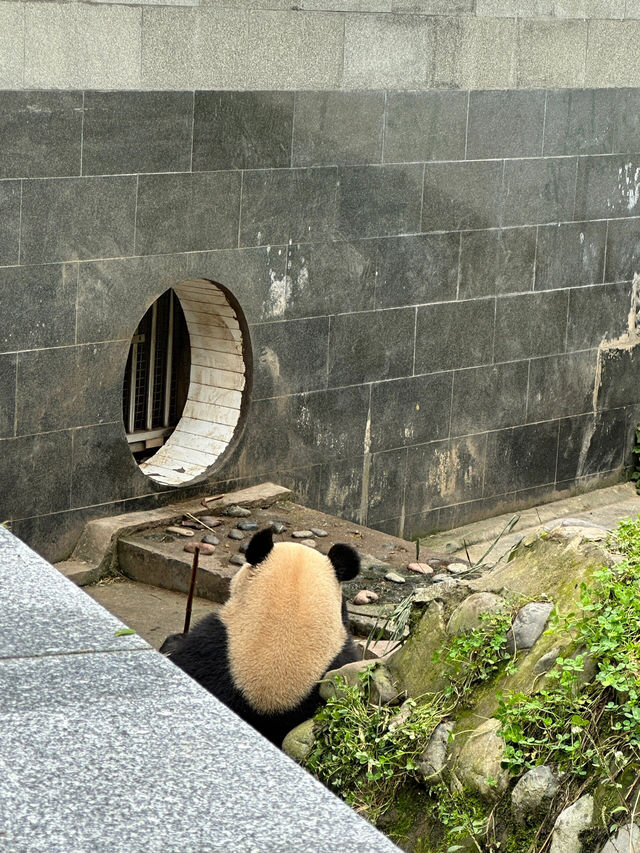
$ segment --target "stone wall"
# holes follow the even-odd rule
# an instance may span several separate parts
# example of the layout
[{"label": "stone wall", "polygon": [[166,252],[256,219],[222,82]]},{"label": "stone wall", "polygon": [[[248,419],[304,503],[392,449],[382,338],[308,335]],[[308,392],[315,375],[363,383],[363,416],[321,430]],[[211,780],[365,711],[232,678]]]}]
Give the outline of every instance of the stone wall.
[{"label": "stone wall", "polygon": [[[295,488],[300,501],[407,537],[615,479],[624,472],[640,399],[631,284],[640,254],[640,89],[609,90],[288,92],[3,92],[0,97],[0,519],[13,519],[13,531],[55,560],[67,554],[88,517],[148,507],[179,497],[270,479]],[[251,336],[253,387],[242,440],[203,484],[174,491],[143,476],[128,450],[122,419],[122,381],[131,336],[149,304],[168,287],[195,276],[229,288],[245,315]],[[622,348],[607,345],[625,335]]]},{"label": "stone wall", "polygon": [[163,89],[298,90],[373,89],[593,87],[640,85],[637,48],[640,38],[640,3],[636,0],[310,0],[135,0],[97,0],[93,2],[15,2],[0,0],[0,89]]}]

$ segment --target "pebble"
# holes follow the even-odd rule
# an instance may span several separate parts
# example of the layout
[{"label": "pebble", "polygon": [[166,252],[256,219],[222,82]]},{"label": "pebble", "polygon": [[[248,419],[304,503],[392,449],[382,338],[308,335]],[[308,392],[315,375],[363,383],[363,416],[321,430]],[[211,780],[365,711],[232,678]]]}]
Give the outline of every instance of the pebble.
[{"label": "pebble", "polygon": [[238,530],[245,531],[257,531],[259,526],[257,522],[253,521],[239,521],[236,526]]},{"label": "pebble", "polygon": [[196,548],[198,548],[201,555],[205,556],[213,554],[215,551],[215,547],[211,544],[205,543],[204,541],[199,543],[197,542],[190,542],[186,543],[183,550],[189,553],[195,553]]},{"label": "pebble", "polygon": [[246,562],[244,558],[241,554],[235,554],[230,557],[229,563],[233,565],[243,566]]},{"label": "pebble", "polygon": [[170,526],[166,528],[166,532],[172,534],[184,537],[192,537],[195,535],[193,530],[186,528],[175,526]]},{"label": "pebble", "polygon": [[402,584],[406,583],[406,579],[400,575],[394,572],[387,572],[385,575],[385,579],[395,583]]},{"label": "pebble", "polygon": [[248,541],[243,541],[239,546],[239,551],[244,554],[248,549],[250,542]]},{"label": "pebble", "polygon": [[411,563],[407,566],[408,570],[417,573],[426,575],[430,575],[434,572],[433,568],[429,565],[425,563],[413,562],[415,563]]},{"label": "pebble", "polygon": [[432,579],[433,583],[439,583],[444,582],[450,580],[452,580],[447,574],[441,573],[433,576]]},{"label": "pebble", "polygon": [[314,539],[304,539],[299,543],[301,544],[311,548],[317,548],[316,543]]},{"label": "pebble", "polygon": [[277,534],[283,533],[286,529],[286,525],[279,521],[272,521],[271,524],[271,529]]},{"label": "pebble", "polygon": [[353,599],[353,603],[356,605],[365,605],[377,601],[379,597],[376,593],[370,590],[364,589],[358,592]]},{"label": "pebble", "polygon": [[185,528],[190,528],[196,530],[202,528],[199,522],[188,519],[183,519],[181,522],[181,526]]},{"label": "pebble", "polygon": [[202,537],[202,543],[214,546],[220,544],[220,540],[212,534],[207,534]]},{"label": "pebble", "polygon": [[232,517],[245,518],[250,516],[252,512],[248,509],[237,505],[232,505],[225,510],[225,515]]},{"label": "pebble", "polygon": [[292,532],[291,535],[294,538],[305,539],[310,538],[314,535],[311,530],[298,530]]},{"label": "pebble", "polygon": [[222,524],[222,520],[218,517],[212,516],[203,516],[198,519],[201,523],[210,528],[215,528]]},{"label": "pebble", "polygon": [[315,536],[319,538],[322,538],[327,536],[328,535],[327,531],[324,530],[319,528],[310,528],[311,533]]},{"label": "pebble", "polygon": [[467,572],[471,569],[467,564],[461,563],[451,563],[448,567],[449,572],[454,575],[462,574]]},{"label": "pebble", "polygon": [[233,540],[240,541],[244,539],[244,534],[240,531],[236,529],[231,529],[228,534],[228,538]]}]

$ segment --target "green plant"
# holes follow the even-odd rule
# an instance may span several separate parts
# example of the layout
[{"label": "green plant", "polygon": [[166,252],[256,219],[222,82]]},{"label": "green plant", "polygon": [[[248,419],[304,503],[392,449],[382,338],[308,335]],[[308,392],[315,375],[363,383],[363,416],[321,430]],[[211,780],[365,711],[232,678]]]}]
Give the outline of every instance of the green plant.
[{"label": "green plant", "polygon": [[434,696],[421,703],[409,699],[400,709],[382,705],[369,705],[368,698],[371,669],[360,673],[360,684],[356,686],[341,685],[336,695],[315,716],[315,745],[306,762],[307,768],[348,803],[374,823],[392,803],[397,789],[409,779],[416,778],[419,757],[424,750],[435,728],[447,713],[442,696]]},{"label": "green plant", "polygon": [[[582,585],[578,611],[567,615],[562,622],[573,639],[574,654],[559,657],[547,676],[544,688],[535,694],[511,693],[501,698],[498,716],[502,723],[502,733],[507,745],[506,764],[516,774],[541,763],[551,763],[566,774],[567,783],[580,790],[603,782],[618,795],[618,801],[609,812],[610,816],[626,806],[630,791],[622,792],[621,775],[626,768],[640,766],[640,538],[640,520],[627,520],[620,524],[613,542],[625,559],[615,565],[595,572],[591,585]],[[595,673],[589,682],[588,669]]]},{"label": "green plant", "polygon": [[480,624],[476,629],[451,638],[444,647],[434,654],[433,661],[443,664],[448,683],[445,693],[446,698],[455,697],[456,701],[467,701],[472,687],[492,679],[499,673],[506,670],[512,671],[513,662],[507,651],[507,634],[511,626],[513,615],[511,609],[489,613],[484,613],[479,616]]}]

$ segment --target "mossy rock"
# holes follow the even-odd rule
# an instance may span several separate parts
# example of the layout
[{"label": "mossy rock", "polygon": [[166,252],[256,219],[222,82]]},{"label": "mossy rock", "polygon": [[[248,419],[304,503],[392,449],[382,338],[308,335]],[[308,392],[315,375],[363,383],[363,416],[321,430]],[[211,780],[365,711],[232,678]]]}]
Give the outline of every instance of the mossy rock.
[{"label": "mossy rock", "polygon": [[387,666],[397,683],[400,690],[405,691],[409,696],[418,697],[426,693],[438,692],[444,689],[446,682],[441,667],[432,661],[434,653],[440,649],[446,637],[444,609],[440,602],[433,601],[429,605],[407,642],[387,660]]}]

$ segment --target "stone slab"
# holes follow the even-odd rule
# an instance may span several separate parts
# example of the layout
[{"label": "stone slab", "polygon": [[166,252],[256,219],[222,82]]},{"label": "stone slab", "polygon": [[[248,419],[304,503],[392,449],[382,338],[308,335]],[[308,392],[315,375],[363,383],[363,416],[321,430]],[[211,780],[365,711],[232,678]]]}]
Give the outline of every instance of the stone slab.
[{"label": "stone slab", "polygon": [[396,847],[162,656],[136,637],[121,637],[118,648],[109,638],[121,624],[7,531],[0,527],[0,607],[4,615],[0,629],[0,730],[3,734],[0,761],[0,846],[11,853],[67,853],[72,850],[108,850],[114,853],[192,851],[290,851],[332,853],[347,849],[393,851]]},{"label": "stone slab", "polygon": [[0,5],[0,88],[21,88],[23,77],[24,8],[24,4],[20,2],[5,2]]},{"label": "stone slab", "polygon": [[275,749],[164,658],[152,652],[129,652],[115,655],[79,655],[30,660],[5,661],[0,667],[0,723],[3,733],[3,756],[0,760],[0,799],[3,803],[0,827],[4,849],[13,853],[60,853],[72,850],[147,851],[301,851],[325,853],[350,849],[392,851],[398,849],[353,813],[311,777]]},{"label": "stone slab", "polygon": [[88,4],[26,3],[25,7],[24,88],[71,89],[75,88],[126,89],[140,89],[142,9],[133,7],[117,6],[92,6]]},{"label": "stone slab", "polygon": [[0,525],[0,598],[2,613],[0,624],[0,659],[22,656],[59,655],[67,653],[118,651],[149,648],[138,635],[115,636],[116,632],[124,627],[123,623],[97,605],[61,574],[54,571],[38,556]]}]

